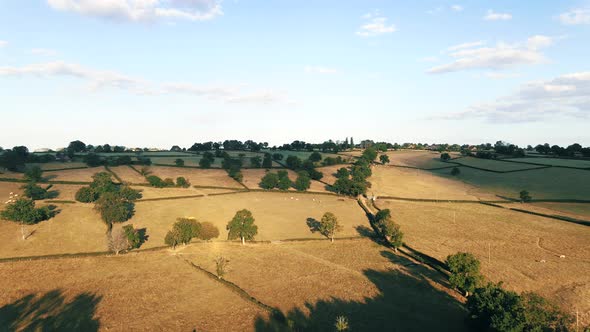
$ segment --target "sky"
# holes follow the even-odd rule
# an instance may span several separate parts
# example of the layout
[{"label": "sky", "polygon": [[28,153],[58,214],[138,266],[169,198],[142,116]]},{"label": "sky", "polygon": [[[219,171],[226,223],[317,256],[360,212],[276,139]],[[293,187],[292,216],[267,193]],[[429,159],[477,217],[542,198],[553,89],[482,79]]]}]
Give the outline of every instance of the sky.
[{"label": "sky", "polygon": [[195,142],[251,139],[277,145],[295,140],[318,142],[351,138],[402,143],[407,142],[476,144],[501,140],[523,146],[544,143],[567,145],[575,142],[590,146],[590,0],[560,1],[467,0],[461,1],[394,1],[142,0],[0,0],[0,146],[7,148],[20,144],[32,148],[60,148],[76,138],[86,143],[168,148],[173,145],[189,147]]}]

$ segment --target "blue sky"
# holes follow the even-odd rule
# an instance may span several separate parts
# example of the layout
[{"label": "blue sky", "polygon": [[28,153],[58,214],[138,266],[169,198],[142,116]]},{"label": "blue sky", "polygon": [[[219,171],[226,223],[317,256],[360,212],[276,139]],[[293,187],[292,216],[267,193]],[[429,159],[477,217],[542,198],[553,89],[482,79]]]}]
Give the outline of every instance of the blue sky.
[{"label": "blue sky", "polygon": [[189,146],[197,140],[251,139],[278,144],[298,139],[313,142],[353,136],[357,141],[368,138],[393,142],[422,142],[477,143],[503,140],[522,145],[542,143],[590,145],[590,64],[590,1],[346,1],[301,1],[207,0],[0,0],[0,110],[2,117],[0,146],[59,147],[76,138],[92,144],[106,143],[129,146]]}]

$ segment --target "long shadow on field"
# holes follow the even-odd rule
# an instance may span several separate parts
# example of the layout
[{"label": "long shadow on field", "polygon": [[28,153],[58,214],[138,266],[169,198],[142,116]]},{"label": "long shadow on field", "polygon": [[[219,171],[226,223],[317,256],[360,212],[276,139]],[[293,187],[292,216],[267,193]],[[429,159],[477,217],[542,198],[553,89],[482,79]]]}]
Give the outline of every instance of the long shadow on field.
[{"label": "long shadow on field", "polygon": [[39,296],[30,294],[0,308],[0,331],[91,331],[98,331],[100,325],[99,320],[94,318],[96,308],[102,297],[87,293],[81,293],[67,303],[62,290],[56,289]]},{"label": "long shadow on field", "polygon": [[422,265],[417,264],[403,256],[381,252],[384,256],[389,258],[395,264],[395,268],[387,271],[365,270],[364,275],[379,289],[380,294],[372,298],[366,298],[362,301],[350,301],[345,299],[335,298],[323,300],[314,303],[306,302],[303,308],[295,308],[286,313],[279,313],[269,319],[258,317],[255,323],[255,331],[336,331],[335,324],[337,316],[345,316],[348,320],[350,331],[468,331],[465,323],[466,311],[461,302],[443,290],[444,286],[434,282],[440,277],[432,270]]}]

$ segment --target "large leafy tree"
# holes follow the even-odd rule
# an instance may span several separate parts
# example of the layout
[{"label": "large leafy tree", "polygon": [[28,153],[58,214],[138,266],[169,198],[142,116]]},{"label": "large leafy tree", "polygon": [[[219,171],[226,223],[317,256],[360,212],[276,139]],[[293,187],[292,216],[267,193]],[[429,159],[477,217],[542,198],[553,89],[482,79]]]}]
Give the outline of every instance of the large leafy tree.
[{"label": "large leafy tree", "polygon": [[333,244],[334,238],[337,232],[339,232],[342,228],[337,218],[334,214],[330,212],[326,212],[322,217],[320,221],[319,220],[318,230],[320,233],[330,239]]},{"label": "large leafy tree", "polygon": [[466,297],[479,286],[483,279],[482,275],[480,273],[480,262],[470,253],[459,252],[459,253],[453,255],[449,255],[446,260],[447,267],[451,273],[449,281],[452,286],[465,292]]},{"label": "large leafy tree", "polygon": [[251,212],[246,209],[244,209],[237,212],[231,221],[227,224],[228,236],[228,240],[233,240],[239,238],[244,246],[246,240],[252,240],[258,231],[258,227],[254,224],[255,220]]},{"label": "large leafy tree", "polygon": [[260,187],[268,190],[273,189],[277,187],[279,182],[279,178],[277,174],[269,172],[264,175],[259,184]]},{"label": "large leafy tree", "polygon": [[43,180],[43,173],[42,169],[38,166],[34,166],[26,169],[25,174],[25,180],[33,182],[38,182]]}]

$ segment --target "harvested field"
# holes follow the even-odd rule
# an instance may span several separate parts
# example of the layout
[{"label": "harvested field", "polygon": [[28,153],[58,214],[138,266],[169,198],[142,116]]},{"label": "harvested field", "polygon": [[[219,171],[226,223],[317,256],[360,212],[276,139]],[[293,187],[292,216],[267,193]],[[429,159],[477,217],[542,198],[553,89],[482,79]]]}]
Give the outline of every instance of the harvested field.
[{"label": "harvested field", "polygon": [[568,312],[574,307],[579,309],[585,322],[590,324],[590,258],[590,227],[488,206],[473,204],[429,203],[415,203],[382,200],[377,203],[379,207],[391,209],[395,220],[400,223],[405,235],[405,242],[414,249],[443,261],[449,255],[460,251],[473,253],[482,263],[482,271],[488,279],[495,282],[504,281],[507,288],[517,291],[535,291],[556,301]]},{"label": "harvested field", "polygon": [[570,159],[548,158],[539,158],[516,158],[506,159],[515,162],[527,162],[531,163],[548,165],[553,166],[562,166],[569,167],[586,168],[590,168],[590,160],[574,160]]},{"label": "harvested field", "polygon": [[[368,190],[369,195],[384,196],[390,196],[408,198],[452,200],[498,200],[498,198],[474,186],[457,181],[452,178],[443,178],[432,174],[427,171],[381,166],[377,166],[373,168],[373,174],[369,179],[373,186]],[[450,170],[442,170],[438,172],[450,173]]]},{"label": "harvested field", "polygon": [[[93,209],[93,204],[76,203],[59,205],[60,212],[54,218],[34,225],[26,226],[27,233],[34,232],[27,240],[22,240],[21,228],[18,223],[0,220],[0,258],[69,253],[103,251],[107,250],[107,243],[105,233],[107,229],[100,217]],[[38,207],[44,204],[38,203]]]},{"label": "harvested field", "polygon": [[[267,312],[240,297],[219,283],[207,277],[167,251],[134,255],[68,259],[6,263],[0,263],[0,277],[3,282],[3,291],[0,295],[0,320],[10,327],[19,330],[34,326],[40,330],[125,331],[155,330],[200,331],[228,331],[233,330],[252,331],[256,316],[267,317]],[[53,319],[47,319],[47,314],[54,315]]]},{"label": "harvested field", "polygon": [[519,172],[500,174],[461,167],[461,174],[456,177],[451,176],[448,170],[444,170],[432,171],[432,173],[448,179],[456,179],[475,186],[491,193],[510,197],[517,198],[521,190],[527,190],[534,199],[588,199],[590,196],[590,172],[582,170],[555,168],[549,168]]},{"label": "harvested field", "polygon": [[[72,185],[56,184],[51,187],[50,191],[56,191],[59,193],[58,194],[55,198],[51,198],[51,200],[62,200],[75,201],[75,197],[76,193],[83,185]],[[48,185],[46,184],[39,184],[43,187],[45,187]],[[0,185],[1,188],[3,186],[1,185]]]},{"label": "harvested field", "polygon": [[342,168],[346,168],[350,165],[341,164],[340,165],[336,165],[321,167],[317,168],[317,170],[323,173],[323,176],[321,180],[327,183],[332,184],[336,181],[336,177],[334,175],[337,171],[338,169]]},{"label": "harvested field", "polygon": [[24,174],[22,173],[12,172],[4,170],[3,170],[1,171],[0,172],[0,179],[4,178],[7,179],[22,179],[24,178]]},{"label": "harvested field", "polygon": [[[507,208],[511,208],[529,211],[548,215],[553,216],[559,216],[571,218],[581,220],[587,219],[590,227],[590,216],[581,214],[578,214],[566,211],[561,205],[564,205],[561,203],[555,203],[554,209],[547,208],[542,205],[544,203],[501,203],[497,205],[503,206]],[[590,209],[590,204],[586,204],[580,203],[579,205],[584,205]],[[574,205],[572,203],[568,205]]]},{"label": "harvested field", "polygon": [[389,151],[385,153],[379,152],[379,155],[384,154],[388,155],[390,159],[390,165],[394,165],[412,167],[428,169],[433,168],[448,167],[453,165],[441,161],[440,156],[441,154],[437,152],[417,150],[400,150],[396,151]]},{"label": "harvested field", "polygon": [[465,157],[452,161],[464,165],[485,169],[493,171],[509,171],[531,169],[537,168],[541,166],[539,166],[524,164],[505,162],[489,159],[476,158],[472,157]]},{"label": "harvested field", "polygon": [[[110,167],[111,171],[118,175],[124,182],[136,184],[143,183],[147,183],[147,180],[140,174],[128,166],[117,166],[115,167]],[[139,170],[141,169],[141,166],[134,166]]]},{"label": "harvested field", "polygon": [[146,186],[132,186],[133,189],[140,190],[142,193],[142,199],[138,201],[146,199],[170,198],[177,197],[200,195],[204,195],[231,192],[236,190],[214,189],[206,189],[190,187],[188,188],[158,188]]},{"label": "harvested field", "polygon": [[[352,240],[338,240],[333,244],[323,241],[254,245],[243,246],[229,243],[212,243],[192,246],[180,250],[182,256],[211,271],[215,271],[214,258],[221,254],[230,260],[230,269],[226,279],[236,284],[261,301],[278,308],[301,330],[330,330],[337,315],[345,315],[349,318],[352,331],[378,330],[383,327],[383,322],[394,320],[399,328],[405,331],[418,331],[435,330],[459,331],[466,330],[463,321],[465,314],[454,294],[439,284],[440,275],[426,267],[417,265],[405,257],[399,256],[367,239]],[[262,319],[258,326],[269,327]]]},{"label": "harvested field", "polygon": [[186,178],[193,186],[213,186],[235,188],[243,188],[238,182],[229,177],[225,170],[209,169],[197,169],[173,167],[154,166],[150,168],[152,174],[163,178],[171,178],[175,180],[176,178],[181,176]]},{"label": "harvested field", "polygon": [[[58,171],[45,173],[44,176],[47,179],[53,181],[64,181],[87,182],[92,182],[92,176],[98,173],[102,172],[106,172],[105,167],[96,167],[92,168],[80,169],[64,170]],[[113,178],[113,182],[117,180]]]},{"label": "harvested field", "polygon": [[341,198],[333,196],[291,193],[267,192],[251,192],[200,198],[140,203],[136,204],[136,214],[130,222],[141,228],[145,227],[150,237],[144,246],[150,247],[163,245],[165,234],[170,230],[177,217],[194,217],[201,221],[210,221],[220,229],[220,239],[226,239],[226,226],[238,210],[245,209],[252,211],[258,227],[257,241],[266,241],[299,238],[323,238],[321,234],[311,232],[306,223],[307,218],[313,218],[320,219],[325,212],[334,212],[343,226],[343,230],[336,237],[358,236],[355,226],[366,225],[368,222],[365,215],[354,200]]},{"label": "harvested field", "polygon": [[542,203],[533,203],[528,205],[538,206],[558,214],[562,214],[565,212],[576,216],[583,217],[584,220],[590,218],[590,204],[570,203]]}]

